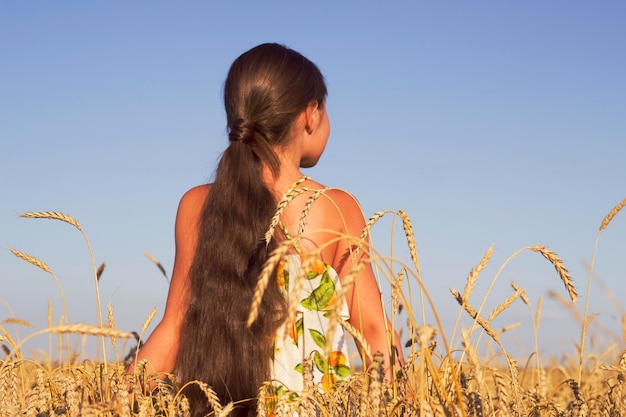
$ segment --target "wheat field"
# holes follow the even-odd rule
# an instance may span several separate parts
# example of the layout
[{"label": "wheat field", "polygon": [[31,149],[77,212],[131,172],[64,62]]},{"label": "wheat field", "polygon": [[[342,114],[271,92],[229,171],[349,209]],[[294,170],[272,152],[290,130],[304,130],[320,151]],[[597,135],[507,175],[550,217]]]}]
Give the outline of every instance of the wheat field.
[{"label": "wheat field", "polygon": [[[453,328],[444,328],[422,279],[415,236],[408,216],[403,210],[375,213],[355,245],[360,248],[369,238],[370,230],[383,216],[401,224],[410,260],[405,262],[387,257],[373,250],[370,258],[380,278],[391,287],[391,296],[384,302],[394,324],[400,315],[406,323],[400,331],[406,348],[404,366],[392,382],[384,379],[382,355],[370,351],[361,336],[346,323],[342,322],[347,332],[364,346],[365,354],[373,359],[369,369],[357,369],[349,380],[326,389],[312,384],[312,359],[302,366],[306,390],[295,396],[275,396],[269,381],[258,389],[257,408],[259,416],[353,416],[357,417],[396,416],[437,416],[454,417],[477,416],[626,416],[625,378],[626,374],[626,353],[616,348],[626,342],[626,317],[621,317],[624,340],[617,340],[601,355],[589,351],[588,342],[592,318],[586,296],[580,319],[580,339],[576,347],[577,357],[541,357],[536,340],[533,354],[526,363],[520,363],[508,352],[501,335],[508,329],[497,328],[493,322],[515,303],[522,303],[530,312],[532,328],[536,331],[541,321],[541,299],[534,305],[520,284],[510,282],[512,293],[488,312],[484,303],[504,267],[521,252],[530,252],[542,257],[554,267],[555,277],[563,283],[563,293],[553,295],[567,309],[571,309],[580,297],[566,266],[555,251],[544,246],[523,247],[507,259],[492,279],[485,294],[474,295],[477,281],[493,257],[494,247],[489,248],[468,275],[462,291],[451,289],[451,299],[458,304],[458,318]],[[107,306],[105,315],[100,304],[99,283],[104,267],[96,265],[88,238],[79,222],[71,216],[56,212],[29,212],[20,217],[58,220],[74,227],[83,235],[91,257],[99,317],[96,324],[68,324],[65,298],[61,319],[54,317],[49,306],[48,328],[36,331],[29,322],[15,318],[4,319],[0,324],[0,416],[190,416],[190,406],[174,376],[152,374],[148,363],[140,362],[132,375],[124,370],[139,344],[157,311],[149,312],[140,332],[129,332],[116,328],[114,306]],[[96,338],[100,351],[99,357],[81,361],[72,349],[71,337]],[[27,356],[23,347],[27,340],[46,334],[56,342],[55,353]],[[601,234],[626,204],[626,198],[609,211],[600,224],[590,265],[586,294],[590,291],[596,250]],[[286,250],[288,242],[273,253],[258,282],[255,298],[259,300],[271,277],[271,272]],[[200,382],[196,382],[206,395],[215,416],[228,416],[237,404],[220,404],[211,388]],[[63,293],[59,279],[47,265],[34,256],[11,248],[13,255],[49,274]],[[19,339],[14,328],[29,328],[31,333]],[[357,264],[345,280],[349,282],[363,265]],[[249,321],[254,321],[258,303],[252,303]],[[155,258],[146,254],[165,275],[165,270]],[[433,322],[426,322],[426,309]]]}]

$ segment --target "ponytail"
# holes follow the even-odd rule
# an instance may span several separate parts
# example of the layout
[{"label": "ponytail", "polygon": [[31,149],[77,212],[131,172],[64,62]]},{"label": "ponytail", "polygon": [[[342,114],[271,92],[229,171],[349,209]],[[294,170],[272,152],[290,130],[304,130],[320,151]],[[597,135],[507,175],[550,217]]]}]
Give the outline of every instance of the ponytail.
[{"label": "ponytail", "polygon": [[[194,258],[189,273],[189,303],[181,329],[181,340],[175,367],[181,383],[199,380],[209,385],[223,404],[233,401],[241,402],[233,412],[235,416],[255,416],[257,392],[262,383],[271,377],[270,371],[275,335],[286,314],[286,300],[278,285],[269,285],[262,299],[257,320],[249,329],[246,324],[258,276],[269,254],[278,245],[275,238],[266,246],[264,236],[278,204],[274,193],[266,185],[264,175],[267,170],[275,177],[279,174],[280,164],[274,149],[287,141],[294,119],[313,100],[324,101],[326,90],[321,74],[315,65],[293,50],[274,44],[265,44],[252,49],[238,58],[232,65],[224,87],[224,95],[229,134],[229,145],[222,154],[210,192],[204,204],[198,226],[198,240]],[[194,383],[184,392],[190,399],[194,416],[203,416],[211,410],[204,394]]]}]

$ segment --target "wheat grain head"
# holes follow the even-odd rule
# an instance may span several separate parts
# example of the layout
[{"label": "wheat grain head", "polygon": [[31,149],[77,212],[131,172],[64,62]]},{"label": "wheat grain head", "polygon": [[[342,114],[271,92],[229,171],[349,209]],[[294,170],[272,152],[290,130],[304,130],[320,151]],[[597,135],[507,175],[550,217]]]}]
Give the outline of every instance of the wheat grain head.
[{"label": "wheat grain head", "polygon": [[82,228],[76,219],[70,216],[63,213],[57,212],[51,212],[45,211],[47,212],[28,212],[20,214],[20,217],[25,218],[33,218],[52,219],[59,220],[72,225],[82,232]]},{"label": "wheat grain head", "polygon": [[622,210],[626,204],[626,198],[619,203],[606,215],[601,224],[599,228],[599,232],[602,232],[609,224],[618,212]]},{"label": "wheat grain head", "polygon": [[577,291],[573,283],[573,280],[563,262],[557,255],[554,251],[548,249],[544,246],[532,246],[531,250],[541,253],[546,259],[552,263],[554,267],[561,279],[573,303],[575,304],[578,296]]}]

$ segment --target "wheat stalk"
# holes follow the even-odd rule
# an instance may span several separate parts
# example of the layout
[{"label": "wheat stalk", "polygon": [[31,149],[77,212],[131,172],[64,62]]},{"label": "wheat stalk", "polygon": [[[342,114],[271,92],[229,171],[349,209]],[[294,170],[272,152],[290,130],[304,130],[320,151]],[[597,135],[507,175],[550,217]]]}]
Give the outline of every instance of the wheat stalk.
[{"label": "wheat stalk", "polygon": [[[64,292],[61,284],[57,277],[47,265],[47,264],[35,257],[25,253],[9,247],[9,251],[19,258],[24,260],[33,265],[50,274],[54,280],[58,288],[60,293],[63,306],[64,318],[67,322],[68,318],[67,309],[67,304],[65,298]],[[48,319],[50,325],[51,322],[51,304],[49,304]],[[70,355],[69,339],[67,340],[68,344],[68,359]]]},{"label": "wheat stalk", "polygon": [[543,297],[541,295],[538,299],[538,301],[535,316],[535,325],[538,329],[540,322],[542,310]]},{"label": "wheat stalk", "polygon": [[[20,214],[20,217],[25,218],[39,218],[59,220],[74,226],[78,230],[80,231],[84,238],[90,255],[93,270],[95,285],[97,314],[100,327],[103,327],[104,324],[102,311],[97,269],[96,267],[94,255],[88,237],[77,220],[70,216],[59,212],[28,212]],[[102,353],[106,358],[106,348],[104,336],[101,341],[102,345]],[[108,365],[106,361],[104,361],[105,370]]]},{"label": "wheat stalk", "polygon": [[532,246],[531,250],[541,253],[546,259],[552,263],[554,267],[561,279],[573,303],[575,304],[578,296],[577,291],[573,283],[573,281],[568,271],[565,267],[562,260],[560,259],[554,251],[548,249],[544,246]]}]

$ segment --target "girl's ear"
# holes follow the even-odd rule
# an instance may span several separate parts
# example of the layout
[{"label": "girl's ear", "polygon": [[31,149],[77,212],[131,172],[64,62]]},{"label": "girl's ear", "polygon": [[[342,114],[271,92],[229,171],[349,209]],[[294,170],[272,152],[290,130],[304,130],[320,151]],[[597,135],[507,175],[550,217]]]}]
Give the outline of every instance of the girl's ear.
[{"label": "girl's ear", "polygon": [[319,109],[319,104],[316,100],[312,100],[307,106],[305,110],[305,129],[308,134],[312,133],[317,125],[319,114],[318,107]]}]

